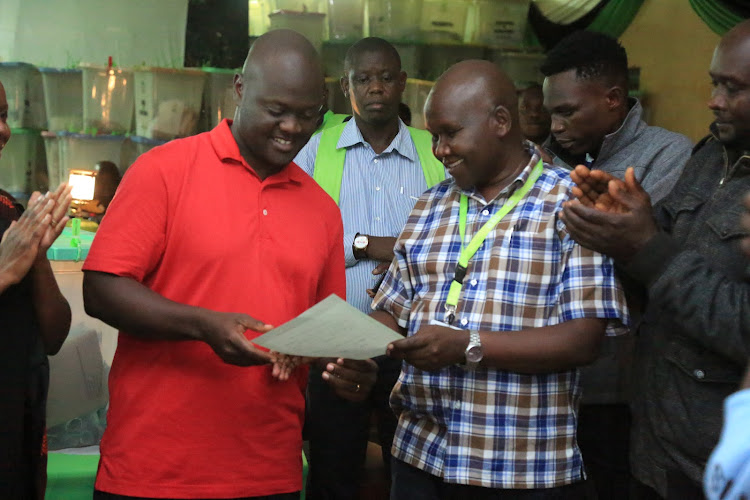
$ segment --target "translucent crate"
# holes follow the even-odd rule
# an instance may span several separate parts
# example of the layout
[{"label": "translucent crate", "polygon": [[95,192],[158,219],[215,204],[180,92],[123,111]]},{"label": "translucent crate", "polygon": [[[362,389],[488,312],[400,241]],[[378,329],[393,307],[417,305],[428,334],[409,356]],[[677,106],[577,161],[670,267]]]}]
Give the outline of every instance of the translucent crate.
[{"label": "translucent crate", "polygon": [[524,33],[526,29],[530,4],[530,0],[504,0],[500,2],[493,0],[478,0],[476,4],[476,27],[474,42],[496,48],[503,48],[520,49],[523,44]]},{"label": "translucent crate", "polygon": [[26,198],[28,194],[35,190],[46,190],[48,184],[44,148],[39,129],[12,129],[10,139],[0,154],[0,188],[20,199]]},{"label": "translucent crate", "polygon": [[434,85],[434,82],[415,79],[407,79],[406,88],[401,100],[408,105],[412,114],[412,121],[411,126],[415,128],[425,129],[424,112],[424,106],[430,91]]},{"label": "translucent crate", "polygon": [[126,136],[104,135],[97,136],[64,132],[58,132],[60,168],[59,168],[61,180],[67,181],[71,170],[75,169],[95,171],[96,164],[102,161],[109,161],[118,166],[118,170],[123,171],[123,144]]},{"label": "translucent crate", "polygon": [[320,54],[322,51],[322,44],[325,33],[325,14],[314,12],[303,12],[282,10],[269,14],[270,24],[270,29],[274,29],[287,28],[296,31],[306,37],[313,45]]},{"label": "translucent crate", "polygon": [[83,92],[82,71],[77,69],[38,68],[42,76],[47,118],[47,129],[51,131],[59,131],[80,132],[83,128]]},{"label": "translucent crate", "polygon": [[205,114],[205,122],[204,129],[209,130],[217,126],[223,119],[227,118],[232,119],[234,115],[237,104],[234,95],[234,75],[241,70],[224,69],[220,68],[203,67],[202,69],[207,75],[207,79],[203,99],[203,110]]},{"label": "translucent crate", "polygon": [[44,93],[41,74],[36,67],[30,64],[17,62],[0,63],[0,81],[4,86],[9,107],[7,123],[12,128],[27,128],[42,129],[46,127],[46,122],[44,98]]},{"label": "translucent crate", "polygon": [[135,70],[136,91],[136,135],[156,139],[170,140],[174,138],[190,136],[196,133],[198,129],[202,99],[206,76],[200,69],[173,69],[152,67]]},{"label": "translucent crate", "polygon": [[465,0],[424,0],[421,21],[422,40],[429,43],[463,43],[466,32],[468,13],[470,3]]},{"label": "translucent crate", "polygon": [[364,18],[364,0],[337,0],[328,4],[329,40],[352,41],[356,41],[362,38],[363,34]]},{"label": "translucent crate", "polygon": [[526,86],[532,82],[542,83],[544,77],[540,70],[540,68],[545,58],[544,53],[524,52],[512,52],[501,50],[492,50],[490,58],[493,62],[497,63],[519,88]]},{"label": "translucent crate", "polygon": [[83,80],[83,110],[84,130],[91,134],[125,134],[131,132],[133,128],[133,123],[135,96],[135,83],[133,71],[117,68],[110,68],[106,66],[86,65],[81,65]]},{"label": "translucent crate", "polygon": [[415,41],[420,39],[420,22],[423,6],[423,0],[368,0],[368,19],[370,36],[381,37],[393,41]]},{"label": "translucent crate", "polygon": [[48,182],[50,189],[54,189],[63,182],[67,182],[68,179],[62,175],[60,159],[60,153],[59,138],[55,132],[48,132],[46,131],[41,133],[42,138],[44,143],[46,160],[47,166]]}]

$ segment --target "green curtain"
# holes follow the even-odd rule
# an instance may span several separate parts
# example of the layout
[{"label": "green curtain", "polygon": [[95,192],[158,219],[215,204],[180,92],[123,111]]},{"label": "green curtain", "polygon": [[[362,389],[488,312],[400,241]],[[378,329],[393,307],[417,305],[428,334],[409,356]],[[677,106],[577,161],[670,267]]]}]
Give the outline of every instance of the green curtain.
[{"label": "green curtain", "polygon": [[744,19],[736,14],[720,3],[715,0],[689,0],[693,9],[699,16],[709,27],[713,31],[721,36]]},{"label": "green curtain", "polygon": [[[606,34],[615,38],[619,38],[631,23],[637,12],[643,4],[644,0],[609,0],[605,6],[594,19],[585,29]],[[525,35],[524,41],[527,47],[540,47],[541,45],[536,35],[530,25]]]},{"label": "green curtain", "polygon": [[587,29],[593,31],[601,32],[617,39],[622,35],[633,20],[637,12],[642,5],[644,0],[610,0],[590,25]]}]

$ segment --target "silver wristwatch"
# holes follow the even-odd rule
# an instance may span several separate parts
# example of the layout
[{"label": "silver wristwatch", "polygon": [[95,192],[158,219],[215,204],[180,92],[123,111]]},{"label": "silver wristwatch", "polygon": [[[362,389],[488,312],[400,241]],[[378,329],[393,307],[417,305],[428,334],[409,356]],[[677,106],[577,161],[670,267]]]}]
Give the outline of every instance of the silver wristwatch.
[{"label": "silver wristwatch", "polygon": [[480,336],[478,331],[471,330],[470,333],[470,337],[469,342],[465,350],[465,357],[467,366],[471,368],[476,367],[480,363],[483,358],[483,354]]}]

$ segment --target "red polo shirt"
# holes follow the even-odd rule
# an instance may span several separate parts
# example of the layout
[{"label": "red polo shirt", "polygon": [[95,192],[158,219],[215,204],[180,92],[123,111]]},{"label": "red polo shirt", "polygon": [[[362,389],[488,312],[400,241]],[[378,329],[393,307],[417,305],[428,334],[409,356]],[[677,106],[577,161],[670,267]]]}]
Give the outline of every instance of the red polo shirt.
[{"label": "red polo shirt", "polygon": [[[170,142],[141,156],[126,174],[91,247],[84,269],[130,277],[171,300],[223,312],[241,312],[273,325],[283,324],[332,293],[345,297],[345,284],[342,223],[336,204],[315,182],[293,163],[280,172],[262,181],[242,158],[230,130],[231,122],[225,121],[209,133]],[[186,498],[228,498],[276,494],[301,490],[301,429],[303,421],[306,374],[302,369],[290,380],[282,383],[271,378],[269,366],[242,368],[223,363],[207,344],[197,341],[144,341],[121,331],[109,381],[110,399],[107,428],[101,443],[101,458],[95,488],[126,496]],[[247,331],[248,339],[258,335]]]}]

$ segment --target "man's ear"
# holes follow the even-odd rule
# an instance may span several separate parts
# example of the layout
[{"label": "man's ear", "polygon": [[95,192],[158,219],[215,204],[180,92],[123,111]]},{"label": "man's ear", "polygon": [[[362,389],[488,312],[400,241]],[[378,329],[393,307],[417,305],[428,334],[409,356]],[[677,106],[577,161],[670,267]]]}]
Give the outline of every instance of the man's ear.
[{"label": "man's ear", "polygon": [[621,106],[625,106],[627,99],[627,93],[622,87],[618,86],[614,86],[609,88],[605,94],[605,99],[607,107],[610,111],[615,109]]},{"label": "man's ear", "polygon": [[510,131],[513,125],[512,113],[503,105],[497,105],[492,112],[492,119],[491,121],[493,125],[494,131],[498,138],[505,137]]},{"label": "man's ear", "polygon": [[242,74],[238,73],[234,75],[233,86],[236,103],[240,103],[242,99],[243,87],[243,79]]},{"label": "man's ear", "polygon": [[349,81],[347,77],[342,76],[340,79],[340,86],[342,90],[343,95],[347,98],[348,101],[349,97]]}]

